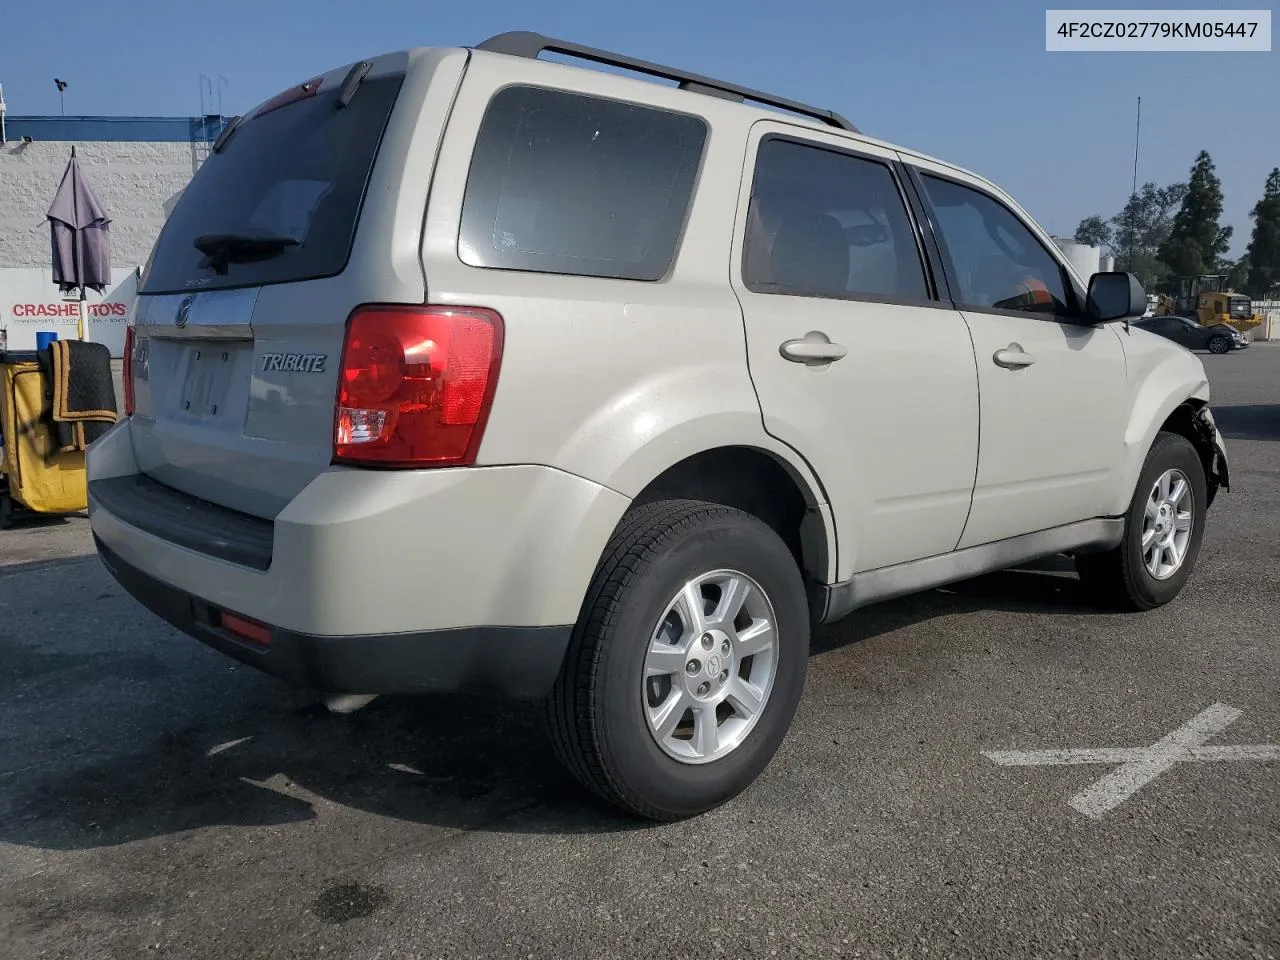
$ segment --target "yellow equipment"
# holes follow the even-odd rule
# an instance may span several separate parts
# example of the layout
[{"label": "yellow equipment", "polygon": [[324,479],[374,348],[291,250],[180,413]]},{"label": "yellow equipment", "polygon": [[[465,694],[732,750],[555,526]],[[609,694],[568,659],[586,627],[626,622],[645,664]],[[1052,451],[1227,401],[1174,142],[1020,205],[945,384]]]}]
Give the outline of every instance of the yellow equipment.
[{"label": "yellow equipment", "polygon": [[1197,319],[1204,327],[1225,323],[1243,332],[1263,324],[1263,316],[1253,313],[1250,297],[1228,290],[1226,277],[1222,275],[1202,275],[1194,278],[1182,278],[1179,282],[1179,293],[1175,305],[1179,314]]},{"label": "yellow equipment", "polygon": [[59,451],[54,431],[47,418],[44,379],[34,354],[0,354],[0,432],[3,436],[3,457],[0,461],[0,528],[8,526],[15,505],[43,514],[73,513],[87,510],[87,491],[84,450]]}]

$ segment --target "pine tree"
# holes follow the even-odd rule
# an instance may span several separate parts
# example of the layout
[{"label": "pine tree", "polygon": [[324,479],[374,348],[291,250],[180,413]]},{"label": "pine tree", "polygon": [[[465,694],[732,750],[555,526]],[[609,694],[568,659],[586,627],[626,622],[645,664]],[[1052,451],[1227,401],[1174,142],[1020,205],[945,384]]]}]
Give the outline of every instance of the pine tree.
[{"label": "pine tree", "polygon": [[1100,216],[1094,215],[1083,219],[1077,227],[1073,237],[1076,242],[1094,246],[1110,245],[1112,237],[1111,226]]},{"label": "pine tree", "polygon": [[1168,236],[1159,248],[1158,257],[1176,277],[1190,277],[1212,273],[1229,247],[1232,228],[1220,226],[1219,219],[1222,214],[1223,196],[1220,182],[1216,175],[1214,165],[1208,153],[1202,150],[1193,165],[1186,193]]},{"label": "pine tree", "polygon": [[1273,286],[1280,284],[1280,168],[1274,168],[1266,181],[1263,196],[1250,212],[1254,225],[1246,256],[1249,265],[1247,291],[1251,296],[1261,299],[1269,293]]}]

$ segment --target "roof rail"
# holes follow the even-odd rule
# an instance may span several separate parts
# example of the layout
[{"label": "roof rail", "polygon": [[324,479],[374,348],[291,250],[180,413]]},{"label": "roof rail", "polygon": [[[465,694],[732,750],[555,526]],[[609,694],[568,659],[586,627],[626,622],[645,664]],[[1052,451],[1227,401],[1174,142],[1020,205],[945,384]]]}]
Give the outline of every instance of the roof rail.
[{"label": "roof rail", "polygon": [[476,49],[532,59],[536,59],[545,50],[678,82],[680,89],[709,95],[737,102],[751,101],[809,117],[843,130],[858,133],[858,129],[840,114],[686,71],[526,31],[515,31],[496,35],[477,45]]}]

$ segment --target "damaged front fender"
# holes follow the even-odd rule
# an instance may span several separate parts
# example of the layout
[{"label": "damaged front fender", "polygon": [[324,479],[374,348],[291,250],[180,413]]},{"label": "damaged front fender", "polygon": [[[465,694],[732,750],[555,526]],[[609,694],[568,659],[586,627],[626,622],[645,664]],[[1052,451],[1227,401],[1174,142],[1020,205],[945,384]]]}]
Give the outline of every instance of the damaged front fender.
[{"label": "damaged front fender", "polygon": [[1196,434],[1196,445],[1203,463],[1208,487],[1208,504],[1211,505],[1219,489],[1229,491],[1229,469],[1225,444],[1208,405],[1204,404],[1197,409],[1192,418],[1192,424]]}]

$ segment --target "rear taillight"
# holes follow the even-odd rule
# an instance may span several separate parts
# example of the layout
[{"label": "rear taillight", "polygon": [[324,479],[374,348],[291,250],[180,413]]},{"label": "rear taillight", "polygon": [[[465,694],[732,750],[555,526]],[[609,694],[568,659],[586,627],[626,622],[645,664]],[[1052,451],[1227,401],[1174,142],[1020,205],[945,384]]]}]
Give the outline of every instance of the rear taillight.
[{"label": "rear taillight", "polygon": [[334,428],[334,462],[395,467],[459,466],[474,463],[494,394],[503,345],[503,319],[494,311],[469,307],[373,305],[357,308],[349,318],[342,358]]},{"label": "rear taillight", "polygon": [[135,408],[135,403],[133,373],[133,355],[135,347],[134,326],[131,324],[126,327],[123,357],[122,373],[124,397],[124,408],[126,416],[132,416]]}]

